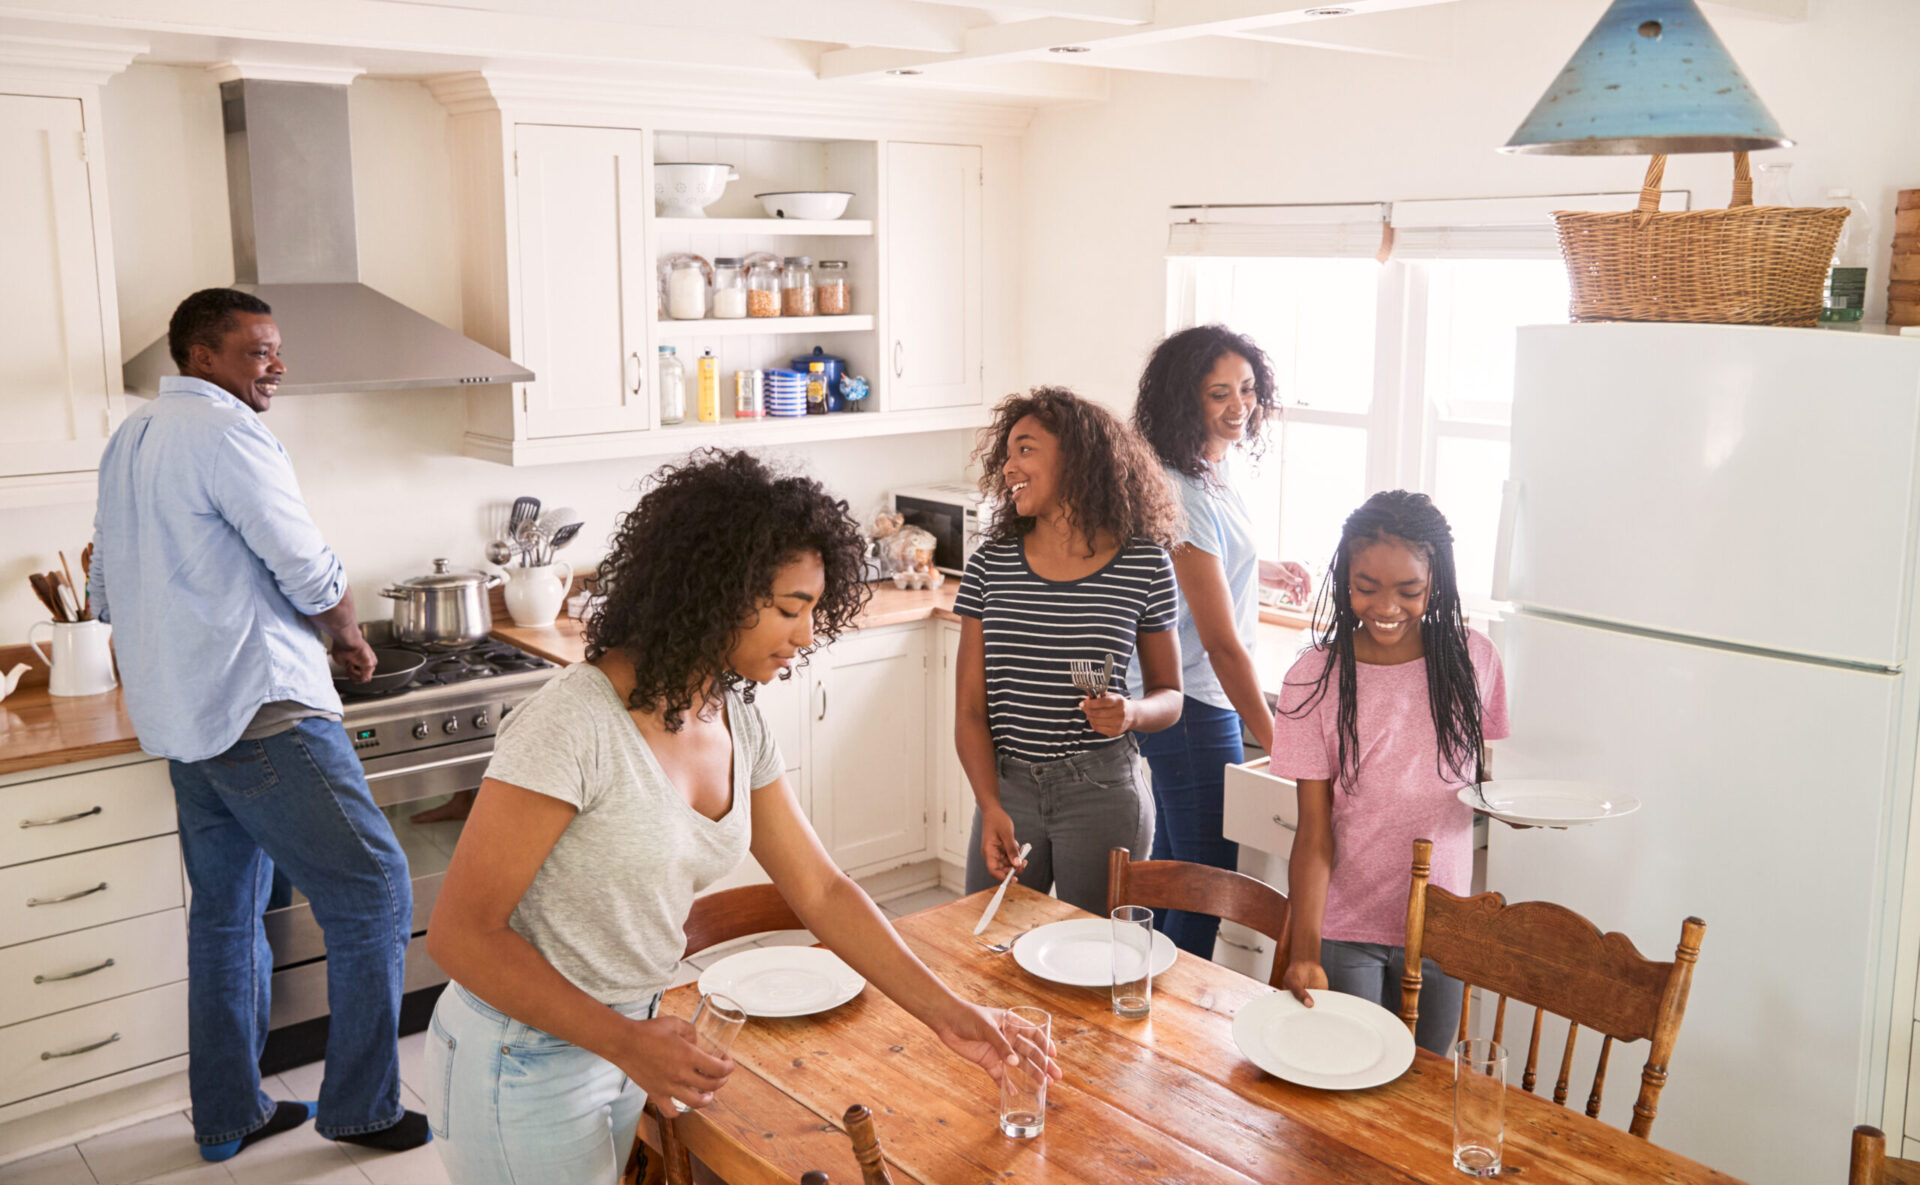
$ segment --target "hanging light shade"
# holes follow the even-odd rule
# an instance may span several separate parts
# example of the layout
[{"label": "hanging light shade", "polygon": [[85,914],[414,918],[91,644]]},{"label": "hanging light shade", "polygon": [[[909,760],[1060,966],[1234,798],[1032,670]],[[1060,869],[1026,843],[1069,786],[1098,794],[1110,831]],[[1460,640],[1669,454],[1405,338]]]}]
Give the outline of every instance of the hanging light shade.
[{"label": "hanging light shade", "polygon": [[1502,151],[1517,153],[1576,155],[1636,155],[1750,151],[1791,146],[1693,0],[1615,0]]}]

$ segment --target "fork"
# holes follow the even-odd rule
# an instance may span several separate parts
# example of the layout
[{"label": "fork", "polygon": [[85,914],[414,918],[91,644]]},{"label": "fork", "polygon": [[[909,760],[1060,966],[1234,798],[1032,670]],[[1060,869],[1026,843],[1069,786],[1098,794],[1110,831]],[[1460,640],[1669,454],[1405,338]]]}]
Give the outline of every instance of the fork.
[{"label": "fork", "polygon": [[1088,698],[1098,698],[1105,694],[1112,669],[1112,658],[1110,654],[1106,659],[1104,666],[1094,660],[1069,659],[1069,674],[1074,686]]},{"label": "fork", "polygon": [[976,937],[974,941],[990,952],[996,954],[1006,953],[1012,949],[1018,939],[1034,927],[1030,926],[1028,928],[1013,936],[1004,942],[996,943],[990,942],[983,938]]}]

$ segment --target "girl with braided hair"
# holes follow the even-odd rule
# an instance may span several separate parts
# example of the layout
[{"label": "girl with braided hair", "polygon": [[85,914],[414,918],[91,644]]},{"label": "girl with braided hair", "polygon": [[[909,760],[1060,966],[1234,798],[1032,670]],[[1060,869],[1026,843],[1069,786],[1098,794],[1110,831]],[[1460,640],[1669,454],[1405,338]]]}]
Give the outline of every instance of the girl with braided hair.
[{"label": "girl with braided hair", "polygon": [[[1509,735],[1503,671],[1491,640],[1466,626],[1459,596],[1450,527],[1426,495],[1397,490],[1375,494],[1346,520],[1316,619],[1327,621],[1315,644],[1288,671],[1275,718],[1271,773],[1298,781],[1298,827],[1288,870],[1293,911],[1291,957],[1283,984],[1308,1005],[1310,987],[1346,992],[1397,1011],[1413,840],[1433,840],[1432,883],[1457,894],[1470,893],[1473,813],[1455,793],[1483,776],[1484,742]],[[1416,1042],[1437,1054],[1450,1048],[1462,987],[1425,960]]]}]

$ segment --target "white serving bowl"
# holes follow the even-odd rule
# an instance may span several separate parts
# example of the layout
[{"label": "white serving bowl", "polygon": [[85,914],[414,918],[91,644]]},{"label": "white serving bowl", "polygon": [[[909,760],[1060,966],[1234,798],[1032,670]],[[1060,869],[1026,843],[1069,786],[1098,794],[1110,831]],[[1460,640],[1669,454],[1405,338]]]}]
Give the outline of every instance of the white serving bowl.
[{"label": "white serving bowl", "polygon": [[761,201],[768,217],[809,220],[831,220],[839,218],[844,212],[853,194],[842,191],[788,191],[755,194],[756,198]]},{"label": "white serving bowl", "polygon": [[663,217],[705,217],[704,208],[719,199],[728,183],[739,178],[729,163],[668,163],[654,165],[656,205],[656,215]]}]

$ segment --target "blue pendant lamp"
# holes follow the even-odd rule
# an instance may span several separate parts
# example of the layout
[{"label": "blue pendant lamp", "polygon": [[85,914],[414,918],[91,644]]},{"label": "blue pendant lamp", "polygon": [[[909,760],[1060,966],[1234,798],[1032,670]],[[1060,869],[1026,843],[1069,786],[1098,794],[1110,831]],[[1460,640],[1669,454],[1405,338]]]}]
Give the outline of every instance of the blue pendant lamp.
[{"label": "blue pendant lamp", "polygon": [[1791,146],[1693,0],[1615,0],[1502,151],[1514,153],[1574,155],[1641,155],[1752,151]]}]

